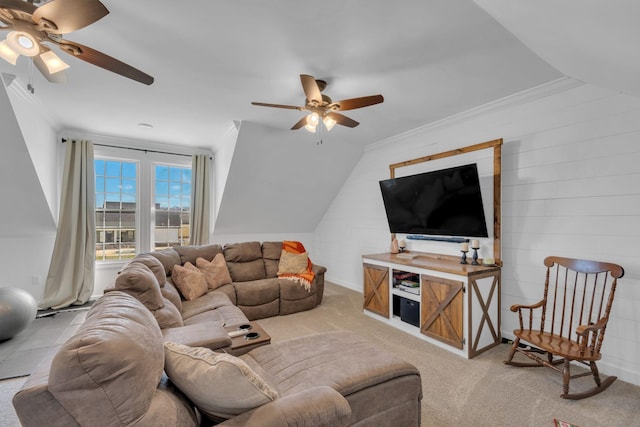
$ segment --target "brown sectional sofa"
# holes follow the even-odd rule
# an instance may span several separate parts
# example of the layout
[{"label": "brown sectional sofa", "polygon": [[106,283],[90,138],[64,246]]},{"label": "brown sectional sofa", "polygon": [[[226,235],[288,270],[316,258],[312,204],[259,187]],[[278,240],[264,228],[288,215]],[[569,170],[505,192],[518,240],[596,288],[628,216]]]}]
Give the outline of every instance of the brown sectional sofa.
[{"label": "brown sectional sofa", "polygon": [[[139,255],[119,273],[113,285],[96,301],[76,333],[43,360],[12,400],[22,426],[198,426],[206,425],[237,426],[419,426],[422,393],[420,375],[416,368],[350,332],[329,332],[262,346],[248,346],[239,352],[230,350],[231,340],[223,326],[246,323],[250,319],[307,310],[322,302],[324,267],[313,266],[316,276],[309,292],[298,283],[276,278],[281,242],[249,242],[230,245],[189,246]],[[198,257],[212,259],[218,253],[223,253],[233,282],[189,301],[184,300],[173,285],[171,275],[174,266],[194,263]],[[247,404],[247,391],[268,390],[258,403]],[[215,411],[210,412],[210,401],[214,402]]]},{"label": "brown sectional sofa", "polygon": [[[107,293],[95,302],[86,319],[73,336],[41,363],[12,400],[23,427],[58,426],[189,426],[207,425],[276,427],[287,426],[420,426],[421,380],[416,368],[352,333],[344,331],[316,334],[260,347],[238,357],[208,351],[214,357],[232,358],[223,363],[246,366],[273,393],[265,402],[244,409],[244,396],[228,410],[218,408],[219,417],[203,417],[198,409],[204,400],[236,394],[244,377],[237,377],[237,369],[227,370],[235,377],[204,382],[205,389],[195,396],[190,388],[191,381],[167,368],[172,344],[167,344],[155,317],[139,300],[123,292],[115,290]],[[208,372],[194,368],[193,377],[196,381]],[[188,363],[199,362],[198,357],[181,358]],[[183,347],[195,352],[203,349]]]},{"label": "brown sectional sofa", "polygon": [[[246,323],[250,320],[288,314],[311,309],[321,303],[323,296],[325,267],[313,264],[311,268],[316,275],[308,290],[298,282],[277,277],[279,263],[283,242],[245,242],[222,245],[182,246],[153,252],[139,254],[119,272],[112,286],[104,292],[122,291],[135,297],[154,315],[166,339],[189,345],[194,345],[217,349],[231,345],[222,327]],[[199,257],[211,262],[218,253],[223,255],[231,281],[192,300],[185,300],[174,284],[172,275],[175,265],[182,266],[189,263],[195,266]]]},{"label": "brown sectional sofa", "polygon": [[[188,319],[202,313],[204,308],[221,304],[222,299],[218,293],[224,293],[232,304],[238,307],[248,320],[253,320],[280,315],[288,314],[311,309],[320,304],[323,297],[325,267],[313,264],[312,271],[316,274],[309,290],[295,281],[277,278],[278,267],[282,248],[282,242],[244,242],[223,245],[185,246],[172,248],[138,255],[120,274],[126,273],[126,269],[139,263],[146,264],[155,273],[161,288],[162,296],[170,300],[181,313],[185,325],[197,323],[199,319]],[[222,286],[195,301],[183,301],[173,285],[171,275],[175,265],[184,265],[188,262],[194,265],[199,257],[210,261],[218,254],[223,254],[232,282]],[[161,277],[163,273],[157,273],[156,259],[163,265],[165,278]],[[227,319],[224,315],[218,320],[228,324],[235,319]],[[127,285],[114,288],[128,292]]]}]

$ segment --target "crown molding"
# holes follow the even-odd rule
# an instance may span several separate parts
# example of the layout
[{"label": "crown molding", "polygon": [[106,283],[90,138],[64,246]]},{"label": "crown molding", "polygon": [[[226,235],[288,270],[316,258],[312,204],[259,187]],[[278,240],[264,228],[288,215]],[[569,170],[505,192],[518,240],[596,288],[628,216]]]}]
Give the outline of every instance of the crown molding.
[{"label": "crown molding", "polygon": [[399,142],[415,135],[431,132],[440,128],[449,127],[487,113],[495,112],[521,105],[581,86],[586,83],[569,77],[562,77],[543,84],[496,100],[451,116],[436,121],[384,139],[365,146],[364,151],[376,149],[386,145]]}]

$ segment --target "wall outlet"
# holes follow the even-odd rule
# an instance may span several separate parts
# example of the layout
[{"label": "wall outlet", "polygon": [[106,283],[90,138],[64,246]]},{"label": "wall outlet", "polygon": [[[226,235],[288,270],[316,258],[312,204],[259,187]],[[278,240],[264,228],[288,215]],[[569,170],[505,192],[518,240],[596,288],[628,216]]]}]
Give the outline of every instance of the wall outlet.
[{"label": "wall outlet", "polygon": [[41,282],[40,276],[32,276],[32,285],[35,286],[40,286]]}]

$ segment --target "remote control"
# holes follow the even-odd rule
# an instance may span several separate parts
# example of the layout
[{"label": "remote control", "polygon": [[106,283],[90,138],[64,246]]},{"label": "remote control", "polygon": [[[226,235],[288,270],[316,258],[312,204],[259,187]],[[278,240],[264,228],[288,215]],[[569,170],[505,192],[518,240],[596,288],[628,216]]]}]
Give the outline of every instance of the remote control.
[{"label": "remote control", "polygon": [[237,337],[245,335],[250,331],[245,329],[244,330],[240,330],[228,332],[228,336],[231,338]]}]

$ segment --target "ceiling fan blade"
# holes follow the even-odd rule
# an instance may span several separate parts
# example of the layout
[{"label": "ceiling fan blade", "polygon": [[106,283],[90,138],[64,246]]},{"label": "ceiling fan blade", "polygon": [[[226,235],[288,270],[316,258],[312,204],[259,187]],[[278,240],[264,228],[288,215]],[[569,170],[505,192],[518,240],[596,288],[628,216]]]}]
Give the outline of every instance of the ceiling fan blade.
[{"label": "ceiling fan blade", "polygon": [[305,116],[297,122],[292,126],[291,130],[296,130],[306,125],[307,117],[308,116]]},{"label": "ceiling fan blade", "polygon": [[48,32],[60,34],[66,34],[85,27],[97,21],[105,16],[109,13],[108,9],[98,0],[53,0],[35,9],[32,18],[34,23],[38,24],[43,19],[53,23],[58,29],[51,29],[47,27]]},{"label": "ceiling fan blade", "polygon": [[67,79],[66,74],[64,70],[59,71],[55,73],[50,73],[47,67],[44,62],[39,55],[37,55],[32,58],[35,66],[48,81],[52,83],[66,83]]},{"label": "ceiling fan blade", "polygon": [[69,54],[89,63],[128,78],[150,86],[154,81],[153,77],[137,69],[114,58],[101,52],[74,42],[65,40],[61,40],[58,44],[62,50]]},{"label": "ceiling fan blade", "polygon": [[356,109],[361,108],[380,103],[384,101],[383,95],[374,95],[370,96],[349,99],[333,102],[330,107],[337,106],[338,110],[342,111]]},{"label": "ceiling fan blade", "polygon": [[348,117],[338,113],[334,112],[331,112],[326,115],[336,121],[336,123],[345,126],[352,128],[353,128],[359,125],[359,122],[356,121]]},{"label": "ceiling fan blade", "polygon": [[292,109],[302,111],[304,107],[292,106],[288,105],[274,104],[258,102],[251,102],[252,105],[268,107],[279,108],[288,109]]},{"label": "ceiling fan blade", "polygon": [[20,0],[0,0],[0,8],[17,10],[33,15],[37,8],[33,4]]},{"label": "ceiling fan blade", "polygon": [[318,104],[322,104],[323,99],[319,88],[315,78],[312,76],[302,74],[300,77],[304,92],[307,100],[310,101],[314,101]]}]

